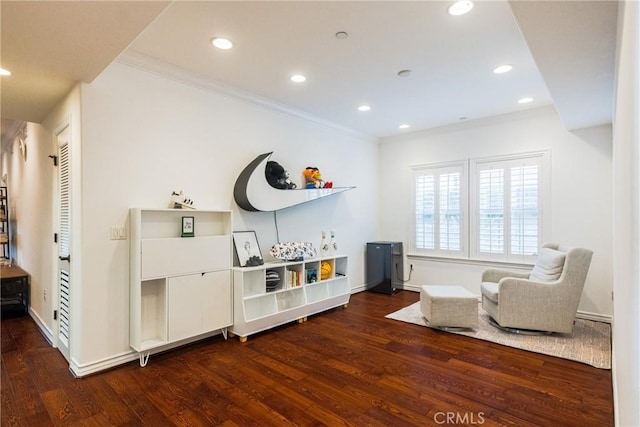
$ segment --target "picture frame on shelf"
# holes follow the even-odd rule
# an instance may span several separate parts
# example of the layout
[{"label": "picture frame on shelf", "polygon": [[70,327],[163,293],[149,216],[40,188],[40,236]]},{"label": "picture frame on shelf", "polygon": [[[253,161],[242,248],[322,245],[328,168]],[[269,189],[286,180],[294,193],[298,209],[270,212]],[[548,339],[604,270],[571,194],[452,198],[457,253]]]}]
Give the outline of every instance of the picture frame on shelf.
[{"label": "picture frame on shelf", "polygon": [[264,264],[264,260],[263,260],[255,231],[233,231],[233,237],[234,245],[239,264],[242,267],[258,266]]},{"label": "picture frame on shelf", "polygon": [[182,228],[181,237],[194,237],[195,235],[195,218],[192,216],[183,216],[182,219],[181,224],[182,222]]}]

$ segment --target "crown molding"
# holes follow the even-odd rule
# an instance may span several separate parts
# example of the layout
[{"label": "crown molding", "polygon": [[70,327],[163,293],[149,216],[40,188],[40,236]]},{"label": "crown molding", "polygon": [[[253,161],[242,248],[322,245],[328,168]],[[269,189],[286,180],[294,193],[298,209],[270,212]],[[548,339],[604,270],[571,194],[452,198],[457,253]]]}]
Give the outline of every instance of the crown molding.
[{"label": "crown molding", "polygon": [[315,115],[299,110],[278,102],[235,87],[203,75],[191,72],[179,67],[135,51],[128,50],[119,56],[115,62],[124,65],[132,67],[202,89],[230,97],[234,99],[273,110],[305,120],[321,126],[327,127],[373,143],[378,143],[380,139],[321,118]]}]

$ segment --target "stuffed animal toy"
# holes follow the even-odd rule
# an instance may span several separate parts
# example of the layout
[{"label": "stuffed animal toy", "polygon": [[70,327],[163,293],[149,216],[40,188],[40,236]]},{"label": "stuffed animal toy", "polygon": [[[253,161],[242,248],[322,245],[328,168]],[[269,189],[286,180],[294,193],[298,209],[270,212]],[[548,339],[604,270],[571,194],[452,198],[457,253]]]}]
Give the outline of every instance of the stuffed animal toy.
[{"label": "stuffed animal toy", "polygon": [[313,172],[313,168],[311,167],[307,167],[303,172],[304,188],[314,188]]},{"label": "stuffed animal toy", "polygon": [[322,179],[322,175],[319,169],[318,168],[314,168],[314,172],[313,176],[314,182],[314,187],[317,188],[324,188],[324,182]]},{"label": "stuffed animal toy", "polygon": [[267,181],[272,187],[280,189],[294,189],[297,187],[295,183],[291,182],[289,177],[289,173],[278,163],[274,161],[268,161],[265,170],[265,177]]},{"label": "stuffed animal toy", "polygon": [[316,168],[314,167],[307,167],[303,172],[304,179],[305,183],[305,188],[310,189],[316,188],[315,185],[315,179],[314,177]]},{"label": "stuffed animal toy", "polygon": [[322,175],[320,171],[317,167],[313,167],[309,166],[303,172],[304,179],[305,183],[305,188],[309,189],[320,188],[333,188],[333,182],[327,182],[322,179]]}]

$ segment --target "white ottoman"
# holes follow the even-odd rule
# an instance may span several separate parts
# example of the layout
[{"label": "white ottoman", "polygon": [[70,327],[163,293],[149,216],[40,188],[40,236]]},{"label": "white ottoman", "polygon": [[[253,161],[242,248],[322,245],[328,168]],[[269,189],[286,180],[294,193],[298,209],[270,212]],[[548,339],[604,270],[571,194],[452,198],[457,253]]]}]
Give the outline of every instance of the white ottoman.
[{"label": "white ottoman", "polygon": [[422,314],[428,319],[430,326],[439,327],[478,328],[478,301],[477,296],[460,286],[422,286],[420,296],[420,306]]}]

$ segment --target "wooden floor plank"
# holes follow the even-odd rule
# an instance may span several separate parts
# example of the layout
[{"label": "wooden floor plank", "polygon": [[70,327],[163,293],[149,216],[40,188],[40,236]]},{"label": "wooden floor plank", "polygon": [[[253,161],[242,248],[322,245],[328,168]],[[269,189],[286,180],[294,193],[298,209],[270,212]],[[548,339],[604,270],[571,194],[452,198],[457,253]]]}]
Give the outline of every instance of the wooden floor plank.
[{"label": "wooden floor plank", "polygon": [[246,343],[218,336],[151,357],[148,366],[141,368],[137,361],[81,379],[73,378],[62,355],[45,341],[31,318],[2,319],[1,329],[1,426],[46,426],[53,425],[92,426],[120,425],[125,426],[304,426],[421,426],[455,424],[535,426],[613,426],[611,372],[574,362],[392,320],[383,316],[419,300],[418,293],[403,291],[391,296],[365,292],[353,295],[347,309],[340,308],[309,317],[307,322],[289,324],[250,337]]}]

